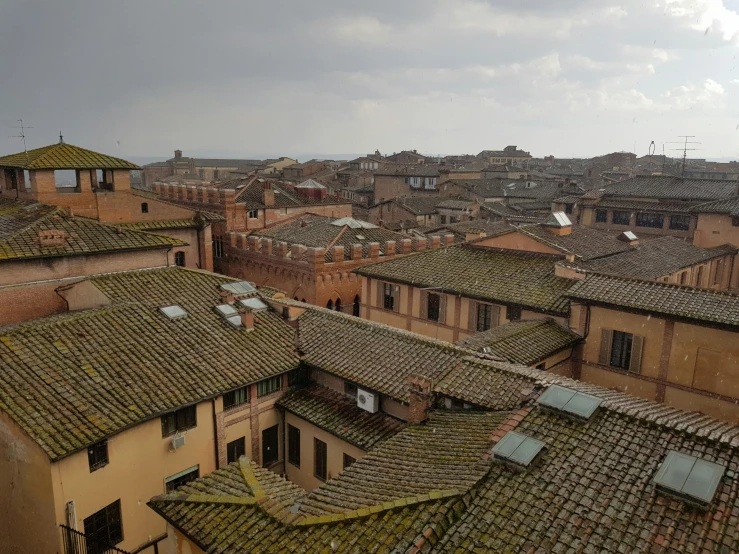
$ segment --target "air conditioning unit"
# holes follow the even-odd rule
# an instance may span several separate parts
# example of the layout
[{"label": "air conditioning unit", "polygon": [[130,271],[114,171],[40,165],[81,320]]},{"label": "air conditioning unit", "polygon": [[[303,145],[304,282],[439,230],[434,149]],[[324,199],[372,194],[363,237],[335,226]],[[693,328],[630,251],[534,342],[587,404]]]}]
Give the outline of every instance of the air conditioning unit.
[{"label": "air conditioning unit", "polygon": [[175,435],[171,440],[171,447],[175,450],[185,445],[185,435]]},{"label": "air conditioning unit", "polygon": [[379,395],[358,388],[357,395],[357,406],[371,413],[376,413],[379,409]]}]

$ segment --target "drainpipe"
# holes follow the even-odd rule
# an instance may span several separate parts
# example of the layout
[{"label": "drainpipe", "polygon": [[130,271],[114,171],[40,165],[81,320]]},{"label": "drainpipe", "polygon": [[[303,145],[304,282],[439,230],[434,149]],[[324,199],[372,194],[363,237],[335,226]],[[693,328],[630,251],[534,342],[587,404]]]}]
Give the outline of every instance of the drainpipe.
[{"label": "drainpipe", "polygon": [[216,398],[212,398],[212,403],[213,411],[212,409],[213,419],[214,440],[215,454],[215,468],[218,469],[220,468],[219,461],[219,442],[217,421],[216,414]]}]

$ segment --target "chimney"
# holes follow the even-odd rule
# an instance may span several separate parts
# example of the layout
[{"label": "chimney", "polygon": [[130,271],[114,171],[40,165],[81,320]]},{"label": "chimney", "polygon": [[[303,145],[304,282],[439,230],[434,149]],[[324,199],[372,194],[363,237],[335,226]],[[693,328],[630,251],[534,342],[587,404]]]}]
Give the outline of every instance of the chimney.
[{"label": "chimney", "polygon": [[443,241],[444,245],[448,246],[454,244],[454,235],[452,234],[445,234],[443,238]]},{"label": "chimney", "polygon": [[396,242],[394,241],[386,241],[385,246],[385,255],[386,257],[390,257],[395,256],[396,252]]},{"label": "chimney", "polygon": [[417,247],[417,251],[420,252],[425,251],[427,246],[427,239],[425,238],[420,238],[416,240]]},{"label": "chimney", "polygon": [[358,244],[353,244],[351,247],[351,259],[356,261],[357,260],[362,260],[363,248],[361,244],[357,243]]},{"label": "chimney", "polygon": [[430,249],[437,249],[440,247],[441,241],[441,237],[438,235],[434,235],[430,237],[431,241],[430,242]]},{"label": "chimney", "polygon": [[374,259],[375,259],[379,257],[380,245],[378,242],[372,242],[368,244],[368,252],[369,258]]},{"label": "chimney", "polygon": [[401,254],[405,255],[406,254],[410,254],[412,250],[412,243],[411,239],[402,239],[401,242]]},{"label": "chimney", "polygon": [[182,157],[182,151],[180,150],[175,150],[174,153],[174,158],[177,159],[181,159]]},{"label": "chimney", "polygon": [[408,377],[409,399],[408,424],[419,424],[425,421],[431,404],[431,382],[427,379],[418,375],[412,375]]},{"label": "chimney", "polygon": [[333,263],[341,262],[344,261],[344,246],[338,245],[337,245],[333,247],[332,259]]},{"label": "chimney", "polygon": [[263,185],[263,202],[266,207],[273,207],[275,203],[275,193],[272,187],[272,183],[266,180]]},{"label": "chimney", "polygon": [[248,309],[240,314],[242,324],[247,332],[254,331],[254,315],[251,309]]}]

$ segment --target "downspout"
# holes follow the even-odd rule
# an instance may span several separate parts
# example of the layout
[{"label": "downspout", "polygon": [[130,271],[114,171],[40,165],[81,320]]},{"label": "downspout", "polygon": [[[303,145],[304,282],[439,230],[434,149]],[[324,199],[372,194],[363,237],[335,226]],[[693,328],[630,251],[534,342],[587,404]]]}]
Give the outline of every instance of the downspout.
[{"label": "downspout", "polygon": [[215,468],[220,469],[219,458],[219,446],[218,429],[216,413],[216,397],[212,398],[213,416],[214,443],[215,453]]},{"label": "downspout", "polygon": [[173,246],[170,246],[167,250],[165,254],[166,260],[166,267],[170,267],[169,254],[173,248]]}]

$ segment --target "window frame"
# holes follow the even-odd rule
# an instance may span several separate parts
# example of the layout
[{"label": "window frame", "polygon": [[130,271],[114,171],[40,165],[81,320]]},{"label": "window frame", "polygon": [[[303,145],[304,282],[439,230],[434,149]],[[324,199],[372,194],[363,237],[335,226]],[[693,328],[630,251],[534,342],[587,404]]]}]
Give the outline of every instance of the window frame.
[{"label": "window frame", "polygon": [[[612,224],[616,225],[629,226],[631,225],[631,213],[627,211],[619,210],[614,210],[612,216]],[[625,214],[628,220],[626,223],[620,222],[618,220],[622,214]]]},{"label": "window frame", "polygon": [[512,306],[508,305],[510,306],[506,306],[506,319],[510,321],[520,321],[522,317],[522,310],[520,306]]},{"label": "window frame", "polygon": [[282,374],[276,376],[270,377],[257,382],[257,398],[261,398],[282,390],[283,386],[282,381]]},{"label": "window frame", "polygon": [[175,266],[180,267],[185,267],[186,260],[185,259],[185,255],[184,251],[177,251],[174,255],[174,260]]},{"label": "window frame", "polygon": [[142,202],[141,205],[141,213],[147,214],[148,212],[149,214],[148,203],[149,202]]},{"label": "window frame", "polygon": [[[690,227],[691,219],[691,215],[670,215],[669,228],[672,230],[689,231]],[[683,225],[677,225],[676,219],[678,220],[682,219],[683,220],[687,220],[687,223]]]},{"label": "window frame", "polygon": [[324,482],[326,481],[328,476],[327,465],[328,458],[327,453],[327,444],[314,436],[314,477]]},{"label": "window frame", "polygon": [[488,330],[492,328],[492,317],[493,307],[491,304],[479,302],[477,305],[476,330],[478,332],[483,332]]},{"label": "window frame", "polygon": [[[601,208],[599,209],[595,209],[595,222],[598,223],[607,223],[608,221],[608,210],[606,209]],[[602,221],[600,218],[602,215]]]},{"label": "window frame", "polygon": [[226,411],[245,405],[250,404],[251,386],[247,385],[227,392],[223,394],[223,410]]},{"label": "window frame", "polygon": [[383,309],[391,311],[396,311],[396,304],[395,287],[397,286],[391,283],[384,282],[382,283],[383,289]]},{"label": "window frame", "polygon": [[227,463],[232,463],[238,461],[239,458],[246,455],[246,449],[245,451],[246,443],[245,436],[229,442],[226,446],[227,454]]},{"label": "window frame", "polygon": [[108,465],[109,464],[108,449],[108,443],[107,438],[88,447],[88,461],[89,469],[91,473]]},{"label": "window frame", "polygon": [[[664,227],[664,222],[665,216],[663,214],[648,212],[636,212],[635,225],[637,227],[645,228],[660,229]],[[652,224],[657,223],[659,224]]]},{"label": "window frame", "polygon": [[[633,351],[634,334],[622,331],[613,330],[609,359],[609,366],[628,371],[631,365],[631,359]],[[617,339],[619,343],[619,347],[617,352]]]},{"label": "window frame", "polygon": [[356,463],[357,459],[351,456],[344,452],[343,454],[342,469],[345,470],[355,463]]},{"label": "window frame", "polygon": [[[178,488],[199,478],[200,474],[199,469],[199,465],[195,465],[164,479],[165,489],[165,493],[170,493],[174,491]],[[177,483],[174,485],[171,483]]]},{"label": "window frame", "polygon": [[[83,520],[83,527],[86,540],[86,545],[88,554],[104,554],[110,547],[122,542],[124,538],[121,511],[121,501],[119,499],[100,509]],[[107,540],[100,542],[96,535],[103,534],[107,535]],[[104,523],[101,525],[100,519],[104,519]],[[117,526],[117,528],[111,529],[112,526]]]},{"label": "window frame", "polygon": [[441,294],[433,292],[427,292],[426,309],[426,319],[432,321],[439,322],[441,314]]},{"label": "window frame", "polygon": [[[261,441],[262,467],[267,467],[275,464],[280,461],[279,452],[280,449],[279,444],[280,442],[279,423],[262,430],[261,437]],[[265,434],[274,432],[276,436],[276,440],[274,442],[275,448],[274,457],[267,460],[265,454],[267,443],[265,440]]]},{"label": "window frame", "polygon": [[300,428],[294,426],[290,424],[287,424],[288,428],[288,452],[287,461],[295,467],[300,468],[301,460],[300,435]]},{"label": "window frame", "polygon": [[259,211],[258,209],[254,209],[252,210],[248,210],[248,214],[247,215],[248,219],[258,219],[259,217]]},{"label": "window frame", "polygon": [[220,258],[224,257],[224,244],[223,237],[219,236],[213,236],[213,256],[216,258]]},{"label": "window frame", "polygon": [[[193,404],[165,414],[161,415],[162,433],[162,438],[166,438],[175,435],[176,433],[186,431],[197,427],[197,405]],[[191,422],[187,415],[190,411],[192,414]],[[170,426],[170,420],[172,423]]]}]

